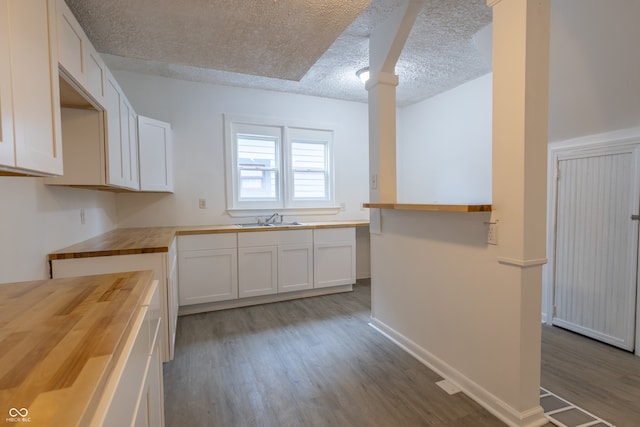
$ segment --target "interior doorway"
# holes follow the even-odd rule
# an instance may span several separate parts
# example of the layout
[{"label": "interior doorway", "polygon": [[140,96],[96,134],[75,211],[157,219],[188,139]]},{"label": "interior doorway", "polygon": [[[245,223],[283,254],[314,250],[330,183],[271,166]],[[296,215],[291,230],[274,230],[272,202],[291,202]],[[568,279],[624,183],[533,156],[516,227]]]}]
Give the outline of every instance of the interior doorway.
[{"label": "interior doorway", "polygon": [[551,294],[548,300],[550,312],[547,322],[630,351],[638,350],[638,329],[636,315],[639,306],[637,289],[638,247],[638,215],[640,207],[640,185],[639,164],[640,142],[620,141],[616,143],[574,147],[552,152],[554,182],[552,208],[553,220],[550,282]]}]

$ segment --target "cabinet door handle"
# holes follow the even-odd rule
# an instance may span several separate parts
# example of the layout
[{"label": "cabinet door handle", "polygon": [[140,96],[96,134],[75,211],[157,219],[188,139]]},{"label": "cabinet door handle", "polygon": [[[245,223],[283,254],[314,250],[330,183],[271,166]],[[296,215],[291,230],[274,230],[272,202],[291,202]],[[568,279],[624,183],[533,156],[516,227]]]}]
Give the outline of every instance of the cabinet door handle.
[{"label": "cabinet door handle", "polygon": [[632,220],[636,221],[640,221],[640,215],[632,215],[631,218]]}]

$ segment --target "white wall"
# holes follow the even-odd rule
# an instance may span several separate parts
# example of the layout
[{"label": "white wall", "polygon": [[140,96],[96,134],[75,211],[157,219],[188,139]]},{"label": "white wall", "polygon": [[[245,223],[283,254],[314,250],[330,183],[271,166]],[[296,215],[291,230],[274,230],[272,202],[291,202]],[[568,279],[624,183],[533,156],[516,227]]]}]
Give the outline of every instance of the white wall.
[{"label": "white wall", "polygon": [[[554,147],[589,145],[595,142],[612,141],[640,136],[640,50],[636,47],[640,37],[640,27],[637,23],[640,18],[640,1],[612,0],[605,2],[594,0],[553,0],[551,22],[549,132],[549,142]],[[552,292],[553,277],[550,263],[544,267],[543,298],[543,317],[546,321],[551,322]],[[554,212],[548,210],[548,253],[552,255]],[[553,173],[553,164],[549,164],[549,197],[552,197]],[[549,199],[546,204],[553,207],[554,201]]]},{"label": "white wall", "polygon": [[[513,398],[521,393],[517,386],[521,373],[521,359],[513,356],[528,349],[527,337],[522,336],[521,310],[528,310],[527,316],[540,317],[540,297],[534,288],[521,288],[518,284],[521,272],[520,268],[497,264],[497,248],[486,244],[486,223],[490,218],[490,213],[470,213],[396,211],[382,210],[382,234],[371,234],[372,312],[373,323],[443,376],[462,387],[468,394],[494,408],[501,408],[507,413],[519,405]],[[526,301],[527,306],[523,307],[521,301]]]},{"label": "white wall", "polygon": [[637,46],[640,35],[640,2],[633,0],[553,0],[551,20],[549,139],[552,142],[639,126],[640,122],[640,51]]},{"label": "white wall", "polygon": [[[0,283],[43,279],[48,277],[47,255],[51,252],[113,229],[116,223],[115,195],[110,193],[70,188],[44,186],[42,178],[18,177],[0,177],[0,193],[2,197],[2,207],[0,214]],[[81,224],[80,216],[80,209],[85,209],[86,224]]]},{"label": "white wall", "polygon": [[427,100],[399,110],[398,116],[397,171],[397,197],[399,203],[491,204],[492,84],[492,74],[488,74]]},{"label": "white wall", "polygon": [[[115,76],[138,113],[169,122],[173,125],[175,190],[174,195],[141,194],[118,194],[117,199],[118,222],[120,227],[174,225],[200,225],[248,222],[242,219],[229,217],[226,213],[223,114],[277,118],[330,125],[335,129],[334,142],[337,204],[345,203],[345,211],[336,215],[309,217],[289,217],[289,219],[310,220],[367,219],[369,214],[360,206],[368,200],[368,128],[366,104],[275,92],[212,85],[122,71],[114,71]],[[198,209],[198,198],[207,198],[207,209]]]}]

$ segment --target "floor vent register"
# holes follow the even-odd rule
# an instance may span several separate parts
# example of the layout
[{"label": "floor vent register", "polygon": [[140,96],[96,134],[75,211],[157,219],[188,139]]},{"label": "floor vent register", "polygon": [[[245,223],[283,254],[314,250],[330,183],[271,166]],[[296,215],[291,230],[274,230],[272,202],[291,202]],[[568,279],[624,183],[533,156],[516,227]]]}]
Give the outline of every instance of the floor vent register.
[{"label": "floor vent register", "polygon": [[615,427],[614,425],[601,419],[594,415],[580,408],[543,388],[540,388],[540,403],[544,411],[545,417],[553,424],[560,427]]}]

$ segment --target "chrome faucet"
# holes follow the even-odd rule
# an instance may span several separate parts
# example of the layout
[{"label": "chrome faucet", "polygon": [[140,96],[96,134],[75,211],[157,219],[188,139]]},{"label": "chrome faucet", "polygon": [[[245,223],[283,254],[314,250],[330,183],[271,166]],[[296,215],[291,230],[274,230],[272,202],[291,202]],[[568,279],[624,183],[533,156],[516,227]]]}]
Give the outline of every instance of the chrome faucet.
[{"label": "chrome faucet", "polygon": [[282,217],[279,213],[275,213],[263,221],[263,225],[267,225],[275,223],[278,218],[280,218],[280,222],[282,222]]}]

